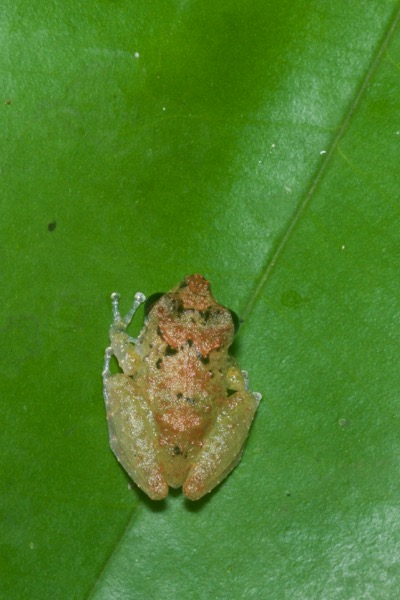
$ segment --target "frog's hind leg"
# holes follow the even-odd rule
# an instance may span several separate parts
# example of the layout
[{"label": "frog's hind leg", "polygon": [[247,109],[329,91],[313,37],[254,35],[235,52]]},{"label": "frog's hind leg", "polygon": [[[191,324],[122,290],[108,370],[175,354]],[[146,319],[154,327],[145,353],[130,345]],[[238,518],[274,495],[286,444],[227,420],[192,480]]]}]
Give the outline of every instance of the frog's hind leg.
[{"label": "frog's hind leg", "polygon": [[146,409],[146,405],[138,387],[132,379],[124,374],[110,375],[108,366],[112,349],[107,349],[103,375],[104,381],[104,392],[111,448],[116,457],[128,474],[134,481],[151,499],[158,500],[165,498],[168,494],[168,487],[158,462],[156,444],[157,437],[151,413]]},{"label": "frog's hind leg", "polygon": [[191,500],[197,500],[210,491],[224,479],[240,460],[244,443],[247,437],[258,403],[259,398],[246,390],[242,390],[231,396],[225,408],[218,417],[216,422],[209,433],[202,449],[191,468],[183,487],[184,494]]}]

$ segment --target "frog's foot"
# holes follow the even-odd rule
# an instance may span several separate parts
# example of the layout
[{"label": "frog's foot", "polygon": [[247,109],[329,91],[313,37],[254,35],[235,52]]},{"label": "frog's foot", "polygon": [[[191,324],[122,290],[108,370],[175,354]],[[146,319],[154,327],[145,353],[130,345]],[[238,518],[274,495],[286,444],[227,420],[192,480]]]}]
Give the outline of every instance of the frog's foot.
[{"label": "frog's foot", "polygon": [[135,294],[134,301],[131,308],[125,316],[126,317],[122,317],[119,310],[119,306],[120,294],[116,292],[111,294],[112,307],[113,315],[113,323],[112,327],[115,327],[116,329],[125,331],[132,319],[138,307],[146,300],[146,296],[142,292],[138,292]]},{"label": "frog's foot", "polygon": [[110,349],[106,349],[106,357],[104,365],[103,379],[110,376],[110,371],[109,367],[112,354],[116,356],[119,364],[125,374],[133,375],[136,371],[140,361],[133,345],[138,341],[125,332],[139,306],[146,300],[145,294],[138,292],[135,294],[134,301],[130,310],[124,317],[120,316],[119,303],[120,295],[115,292],[111,295],[112,304],[113,320],[109,333],[111,345]]},{"label": "frog's foot", "polygon": [[[245,389],[249,391],[249,380],[248,373],[246,370],[242,370],[241,373],[242,373],[245,385]],[[262,398],[262,394],[258,392],[251,392],[258,405]]]}]

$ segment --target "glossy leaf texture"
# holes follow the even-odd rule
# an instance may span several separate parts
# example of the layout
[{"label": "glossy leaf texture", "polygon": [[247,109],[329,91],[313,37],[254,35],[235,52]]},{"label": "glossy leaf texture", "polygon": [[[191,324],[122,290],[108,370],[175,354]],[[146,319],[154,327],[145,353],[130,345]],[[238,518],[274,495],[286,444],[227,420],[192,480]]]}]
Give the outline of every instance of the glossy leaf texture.
[{"label": "glossy leaf texture", "polygon": [[[398,593],[400,528],[399,341],[400,3],[393,0],[336,0],[231,1],[141,0],[48,2],[3,0],[0,10],[2,277],[3,298],[0,311],[2,432],[1,444],[0,597],[9,599],[54,598],[138,599],[159,598],[257,598],[300,599],[396,598]],[[234,345],[234,354],[263,398],[240,465],[213,493],[197,503],[186,502],[178,490],[162,503],[151,502],[131,484],[109,451],[100,375],[111,315],[109,293],[119,291],[126,310],[138,289],[148,295],[173,287],[184,276],[198,271],[210,279],[216,298],[244,318]],[[140,329],[142,312],[132,327],[133,336]]]}]

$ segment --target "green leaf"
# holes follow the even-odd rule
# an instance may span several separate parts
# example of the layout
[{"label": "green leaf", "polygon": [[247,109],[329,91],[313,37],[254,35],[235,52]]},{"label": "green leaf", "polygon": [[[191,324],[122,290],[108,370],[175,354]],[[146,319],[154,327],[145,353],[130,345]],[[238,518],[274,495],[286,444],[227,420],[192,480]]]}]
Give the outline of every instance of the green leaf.
[{"label": "green leaf", "polygon": [[[0,9],[2,232],[3,301],[0,309],[2,429],[1,452],[0,598],[219,598],[397,598],[399,575],[399,332],[400,3],[393,0],[316,1],[312,0],[234,2],[143,0],[46,2],[4,0]],[[213,493],[194,504],[184,500],[179,490],[162,503],[151,502],[130,482],[109,451],[100,377],[110,318],[110,292],[118,290],[127,309],[136,290],[149,294],[170,289],[184,276],[198,271],[211,280],[215,297],[245,319],[233,348],[240,365],[249,371],[251,387],[264,395],[240,465]],[[131,330],[140,330],[140,315]]]}]

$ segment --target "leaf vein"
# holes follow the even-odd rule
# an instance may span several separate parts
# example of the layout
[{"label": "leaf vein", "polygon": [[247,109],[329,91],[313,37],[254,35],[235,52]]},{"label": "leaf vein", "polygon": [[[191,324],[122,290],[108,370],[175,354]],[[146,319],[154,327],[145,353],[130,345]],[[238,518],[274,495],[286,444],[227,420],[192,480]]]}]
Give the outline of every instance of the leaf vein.
[{"label": "leaf vein", "polygon": [[282,255],[303,215],[307,210],[320,183],[337,149],[349,126],[352,119],[362,100],[370,82],[381,62],[400,21],[400,6],[398,6],[379,45],[362,81],[355,94],[345,114],[342,122],[316,173],[303,197],[294,212],[282,236],[271,255],[267,260],[255,289],[250,296],[241,314],[244,321],[246,321],[254,306],[260,296],[276,265]]}]

